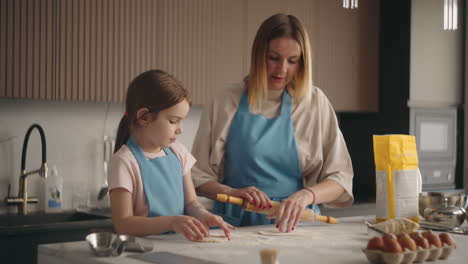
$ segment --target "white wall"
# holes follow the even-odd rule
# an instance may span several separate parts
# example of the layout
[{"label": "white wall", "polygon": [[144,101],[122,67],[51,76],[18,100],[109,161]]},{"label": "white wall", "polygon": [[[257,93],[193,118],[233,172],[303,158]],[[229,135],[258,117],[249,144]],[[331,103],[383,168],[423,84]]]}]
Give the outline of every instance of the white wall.
[{"label": "white wall", "polygon": [[463,73],[463,15],[464,11],[460,10],[458,23],[459,29],[456,31],[443,31],[443,0],[412,0],[411,13],[411,51],[410,74],[410,107],[456,106],[462,103]]},{"label": "white wall", "polygon": [[[70,102],[62,102],[4,99],[0,99],[0,197],[2,201],[7,194],[8,184],[12,186],[12,195],[16,196],[18,191],[22,146],[27,129],[32,123],[39,123],[45,131],[47,146],[47,162],[50,167],[55,164],[64,179],[64,194],[63,199],[65,209],[76,207],[77,198],[84,199],[83,195],[89,193],[89,206],[102,206],[96,199],[97,193],[103,183],[103,160],[102,141],[104,136],[115,136],[117,126],[123,112],[123,105],[117,104]],[[178,138],[190,150],[198,125],[201,112],[201,106],[193,106],[186,121],[184,121],[184,133]],[[26,171],[39,168],[41,160],[41,148],[39,133],[35,129],[29,140],[26,162]],[[28,176],[29,182],[28,192],[30,196],[37,196],[42,198],[44,180],[37,175]],[[4,203],[0,203],[0,213],[7,211],[16,211],[16,207],[6,208]],[[43,210],[43,204],[31,206],[32,211]]]}]

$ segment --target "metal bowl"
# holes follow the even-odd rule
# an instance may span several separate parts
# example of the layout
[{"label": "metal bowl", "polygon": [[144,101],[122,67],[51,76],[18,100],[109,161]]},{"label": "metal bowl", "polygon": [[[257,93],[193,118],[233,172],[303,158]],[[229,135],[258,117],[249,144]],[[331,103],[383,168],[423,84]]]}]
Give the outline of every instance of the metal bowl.
[{"label": "metal bowl", "polygon": [[455,193],[433,192],[421,192],[419,195],[419,215],[424,216],[425,208],[433,208],[431,209],[440,208],[444,208],[459,207],[467,209],[467,196],[463,193]]},{"label": "metal bowl", "polygon": [[424,212],[424,219],[428,222],[439,224],[452,228],[461,226],[465,220],[466,216],[465,210],[461,207],[453,207],[445,208],[442,207],[438,208],[426,208]]},{"label": "metal bowl", "polygon": [[153,244],[149,241],[145,239],[128,235],[119,235],[109,232],[97,232],[86,235],[86,239],[91,249],[95,254],[97,256],[119,256],[124,251],[143,252],[147,252],[153,250]]}]

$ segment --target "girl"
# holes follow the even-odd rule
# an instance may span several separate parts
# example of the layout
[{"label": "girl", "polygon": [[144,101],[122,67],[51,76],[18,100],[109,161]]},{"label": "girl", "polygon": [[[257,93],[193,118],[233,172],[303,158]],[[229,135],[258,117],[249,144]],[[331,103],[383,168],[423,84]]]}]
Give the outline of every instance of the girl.
[{"label": "girl", "polygon": [[182,87],[181,83],[168,73],[158,70],[151,70],[141,74],[132,81],[128,89],[126,99],[126,111],[120,122],[113,156],[110,162],[108,177],[113,224],[118,233],[140,236],[164,233],[172,230],[181,233],[188,239],[192,241],[200,240],[209,235],[208,227],[217,226],[222,228],[227,238],[230,239],[230,230],[235,228],[224,222],[222,218],[207,211],[197,200],[190,172],[195,160],[183,145],[176,141],[176,137],[182,133],[182,122],[188,114],[190,101],[186,90]]}]

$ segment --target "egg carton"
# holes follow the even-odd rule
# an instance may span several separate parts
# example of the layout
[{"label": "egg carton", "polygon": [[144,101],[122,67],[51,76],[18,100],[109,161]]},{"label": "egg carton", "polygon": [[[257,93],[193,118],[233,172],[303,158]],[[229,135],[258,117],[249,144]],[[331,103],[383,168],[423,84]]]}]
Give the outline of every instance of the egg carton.
[{"label": "egg carton", "polygon": [[427,249],[422,248],[418,246],[418,249],[414,251],[410,251],[409,249],[405,249],[403,253],[395,253],[385,252],[378,250],[363,249],[363,251],[370,263],[375,264],[381,263],[390,264],[398,264],[417,263],[421,263],[425,261],[434,261],[440,259],[447,259],[451,255],[453,250],[456,249],[454,245],[451,246],[445,245],[440,248],[438,248],[431,244],[431,247]]}]

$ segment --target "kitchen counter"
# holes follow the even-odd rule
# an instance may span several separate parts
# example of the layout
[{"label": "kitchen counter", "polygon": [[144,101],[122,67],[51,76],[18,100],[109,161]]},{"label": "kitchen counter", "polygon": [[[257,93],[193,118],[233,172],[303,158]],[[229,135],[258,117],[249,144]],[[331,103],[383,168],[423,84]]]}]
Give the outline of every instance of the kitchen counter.
[{"label": "kitchen counter", "polygon": [[[151,236],[147,237],[155,246],[151,253],[160,252],[168,252],[221,263],[260,263],[259,250],[266,248],[276,248],[279,252],[279,263],[369,263],[361,250],[367,245],[367,241],[376,234],[372,231],[369,231],[364,223],[365,220],[374,221],[374,216],[355,216],[339,218],[340,223],[335,225],[327,224],[320,222],[302,223],[288,236],[266,236],[257,233],[262,230],[276,230],[273,225],[244,227],[232,232],[233,240],[219,243],[201,243],[188,241],[179,234]],[[86,241],[39,245],[38,263],[110,263],[114,264],[125,263],[132,264],[148,262],[131,258],[131,256],[139,253],[126,252],[118,257],[95,257]],[[465,263],[468,258],[468,235],[451,234],[458,246],[448,260],[439,260],[440,263]],[[209,234],[216,235],[222,234],[221,230],[211,230]]]}]

